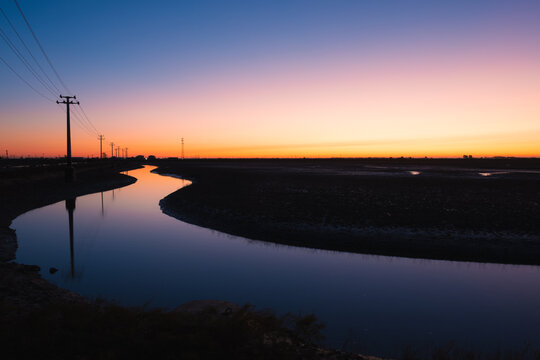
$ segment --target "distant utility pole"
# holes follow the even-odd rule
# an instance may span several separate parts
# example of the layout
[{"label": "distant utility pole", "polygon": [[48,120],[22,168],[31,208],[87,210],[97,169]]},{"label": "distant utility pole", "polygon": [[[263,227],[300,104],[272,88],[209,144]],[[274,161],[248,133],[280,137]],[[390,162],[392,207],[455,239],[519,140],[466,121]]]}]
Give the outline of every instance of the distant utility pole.
[{"label": "distant utility pole", "polygon": [[7,148],[5,152],[6,154],[6,159],[10,158],[9,157]]},{"label": "distant utility pole", "polygon": [[128,157],[128,149],[126,146],[125,151],[125,156],[127,160]]},{"label": "distant utility pole", "polygon": [[102,146],[102,142],[105,138],[104,139],[104,135],[100,135],[99,134],[98,139],[100,142],[100,159],[104,158],[103,157]]},{"label": "distant utility pole", "polygon": [[77,101],[73,101],[70,99],[76,99],[76,96],[64,96],[60,95],[60,99],[66,99],[62,101],[56,101],[57,104],[66,104],[67,114],[67,158],[66,177],[66,182],[73,182],[73,171],[71,155],[71,146],[70,123],[70,109],[69,105],[76,104],[80,103]]},{"label": "distant utility pole", "polygon": [[116,156],[118,159],[119,156],[119,152],[120,148],[119,145],[116,149]]},{"label": "distant utility pole", "polygon": [[182,136],[181,141],[181,158],[183,161],[184,157],[184,139]]},{"label": "distant utility pole", "polygon": [[114,143],[112,142],[110,143],[111,149],[111,158],[114,157]]}]

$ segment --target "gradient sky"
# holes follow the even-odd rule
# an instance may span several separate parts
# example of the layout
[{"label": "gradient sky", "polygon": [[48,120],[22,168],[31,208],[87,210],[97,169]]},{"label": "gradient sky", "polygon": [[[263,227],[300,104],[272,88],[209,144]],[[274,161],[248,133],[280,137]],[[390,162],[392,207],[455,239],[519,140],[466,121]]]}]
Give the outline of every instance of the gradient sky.
[{"label": "gradient sky", "polygon": [[[295,0],[277,1],[39,1],[18,1],[62,79],[80,100],[93,125],[110,141],[129,149],[129,155],[180,156],[180,138],[184,136],[186,157],[421,156],[499,155],[540,156],[540,1],[384,1]],[[65,155],[65,113],[56,105],[38,96],[0,61],[0,154],[7,148],[12,155]],[[1,6],[51,78],[55,79],[12,1],[0,0]],[[73,120],[73,155],[78,156],[99,156],[97,134],[88,134]],[[44,91],[0,37],[0,56],[37,89]],[[26,54],[5,19],[0,14],[0,27]]]}]

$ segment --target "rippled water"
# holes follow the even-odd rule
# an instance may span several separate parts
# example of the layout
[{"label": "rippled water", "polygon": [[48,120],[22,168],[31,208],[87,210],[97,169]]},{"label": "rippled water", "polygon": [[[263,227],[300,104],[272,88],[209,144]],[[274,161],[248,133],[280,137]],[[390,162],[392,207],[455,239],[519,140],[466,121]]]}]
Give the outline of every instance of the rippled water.
[{"label": "rippled water", "polygon": [[[137,183],[121,189],[79,197],[74,201],[64,201],[23,214],[13,222],[19,242],[16,262],[41,265],[43,276],[62,287],[70,289],[89,297],[103,297],[127,305],[175,306],[194,299],[219,299],[271,308],[280,313],[314,313],[327,324],[326,337],[329,345],[381,356],[397,356],[407,344],[424,351],[432,346],[454,340],[462,347],[478,349],[522,349],[527,341],[540,350],[540,267],[423,260],[333,252],[277,245],[236,237],[185,223],[163,214],[158,205],[160,199],[179,188],[188,185],[188,181],[151,173],[152,166],[128,173],[138,179]],[[70,241],[70,211],[72,215],[73,236]],[[54,274],[47,272],[52,266],[60,270]]]}]

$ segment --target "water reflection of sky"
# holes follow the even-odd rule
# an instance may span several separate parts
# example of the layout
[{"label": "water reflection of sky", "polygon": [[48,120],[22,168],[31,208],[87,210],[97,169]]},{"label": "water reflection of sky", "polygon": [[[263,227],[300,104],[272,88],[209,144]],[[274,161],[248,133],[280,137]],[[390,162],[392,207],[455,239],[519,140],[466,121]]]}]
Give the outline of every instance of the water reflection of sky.
[{"label": "water reflection of sky", "polygon": [[[161,213],[158,203],[160,199],[190,182],[150,173],[150,167],[130,172],[139,181],[127,187],[77,198],[74,213],[74,235],[73,258],[75,277],[71,277],[71,265],[68,214],[65,201],[31,211],[17,218],[13,223],[19,242],[17,262],[41,265],[43,276],[61,286],[91,297],[101,296],[128,305],[141,305],[149,301],[151,305],[173,307],[194,299],[220,299],[272,308],[279,312],[314,312],[328,324],[327,337],[330,344],[339,347],[347,340],[351,349],[381,355],[396,355],[406,343],[425,348],[426,344],[456,340],[463,346],[520,347],[528,340],[540,349],[540,267],[436,261],[342,253],[282,246],[239,238],[184,223]],[[52,276],[47,271],[52,266],[61,270]]]}]

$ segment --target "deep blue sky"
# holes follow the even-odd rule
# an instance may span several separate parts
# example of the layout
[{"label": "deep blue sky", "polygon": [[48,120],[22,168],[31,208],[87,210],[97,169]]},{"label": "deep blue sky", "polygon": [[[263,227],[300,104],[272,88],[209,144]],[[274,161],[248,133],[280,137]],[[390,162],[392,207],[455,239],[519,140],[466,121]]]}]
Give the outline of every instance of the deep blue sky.
[{"label": "deep blue sky", "polygon": [[[293,62],[295,57],[323,56],[338,52],[368,52],[381,47],[394,46],[418,46],[425,42],[447,46],[466,41],[505,16],[509,22],[501,25],[538,29],[534,23],[539,17],[540,1],[290,1],[51,1],[31,1],[19,0],[20,4],[54,63],[69,84],[113,85],[130,77],[151,80],[155,77],[167,78],[166,68],[173,67],[176,75],[187,76],[201,70],[243,66],[250,63],[266,63],[281,59],[287,54]],[[12,1],[1,1],[3,9],[27,36],[25,29]],[[18,65],[6,45],[1,41],[0,49],[11,62]],[[8,75],[3,66],[0,73],[8,83],[17,83],[18,79]],[[8,29],[3,18],[0,23],[3,29]],[[2,85],[3,96],[7,87]]]}]

